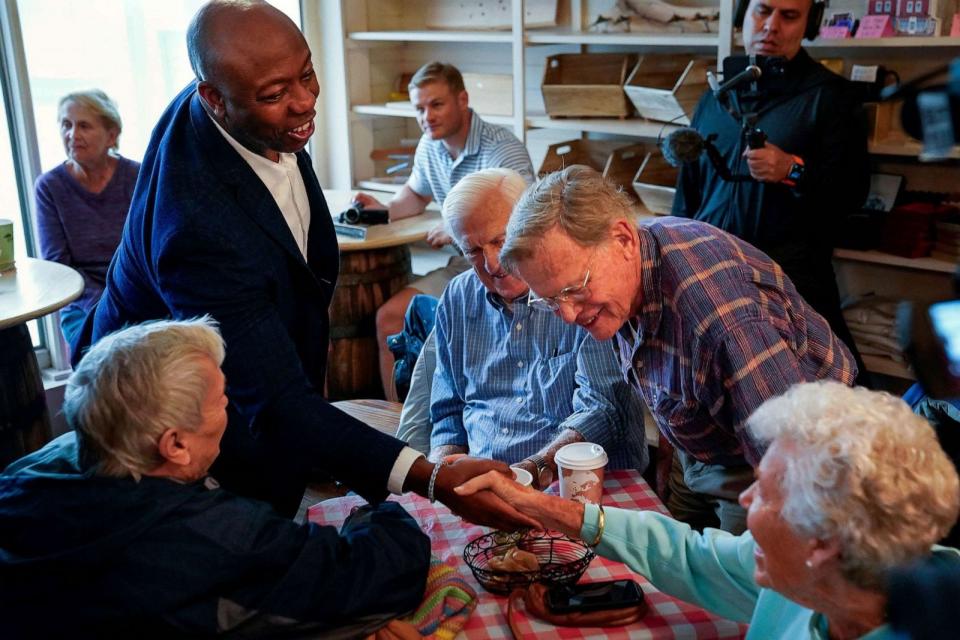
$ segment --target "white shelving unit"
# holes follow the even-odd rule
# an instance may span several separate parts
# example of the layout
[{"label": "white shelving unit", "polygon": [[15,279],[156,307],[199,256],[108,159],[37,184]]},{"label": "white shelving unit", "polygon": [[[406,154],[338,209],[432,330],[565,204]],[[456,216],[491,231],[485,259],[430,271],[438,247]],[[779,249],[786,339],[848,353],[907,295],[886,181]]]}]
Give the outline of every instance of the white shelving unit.
[{"label": "white shelving unit", "polygon": [[[397,140],[420,138],[413,109],[390,103],[390,92],[401,73],[409,73],[432,58],[446,60],[466,72],[507,74],[513,78],[512,116],[480,114],[488,122],[509,127],[527,145],[536,168],[548,144],[574,137],[614,137],[629,140],[657,140],[677,127],[638,119],[550,118],[544,111],[540,86],[546,57],[556,53],[594,51],[626,51],[715,55],[719,61],[737,49],[739,39],[732,26],[734,0],[721,0],[718,33],[594,33],[587,27],[599,13],[613,14],[615,0],[558,0],[557,26],[531,29],[524,25],[524,0],[488,0],[488,4],[504,11],[509,4],[510,28],[506,30],[439,30],[426,28],[427,4],[445,0],[318,0],[312,12],[328,23],[323,30],[326,47],[343,47],[327,55],[342,62],[328,91],[347,100],[333,111],[343,115],[329,152],[340,162],[349,162],[348,181],[341,177],[335,188],[359,187],[395,193],[402,186],[370,181],[380,168],[370,158],[371,149],[397,146]],[[910,260],[873,252],[837,250],[836,261],[841,287],[846,294],[880,289],[891,295],[918,300],[949,296],[949,279],[956,265],[930,259]],[[842,58],[846,64],[880,64],[897,69],[904,80],[960,54],[960,37],[819,40],[804,44],[816,58]],[[923,160],[919,143],[875,142],[869,147],[882,171],[889,162],[909,169],[908,188],[923,189],[912,180],[932,171],[918,161]],[[960,185],[960,163],[934,170],[936,185]],[[869,369],[889,375],[909,378],[906,368],[874,358],[868,360]],[[862,12],[862,0],[833,0],[830,10]]]}]

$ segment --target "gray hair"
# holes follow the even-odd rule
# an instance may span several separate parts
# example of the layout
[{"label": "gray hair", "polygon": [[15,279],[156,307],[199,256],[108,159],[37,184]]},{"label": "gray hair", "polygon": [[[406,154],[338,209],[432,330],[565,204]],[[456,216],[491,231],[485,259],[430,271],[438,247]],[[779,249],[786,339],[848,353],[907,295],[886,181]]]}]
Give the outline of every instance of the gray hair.
[{"label": "gray hair", "polygon": [[864,588],[881,588],[888,570],[929,554],[930,547],[945,535],[956,520],[960,503],[960,482],[955,467],[943,451],[930,424],[910,410],[905,401],[886,393],[848,387],[833,380],[794,385],[783,395],[766,401],[748,418],[747,427],[758,440],[786,446],[788,459],[781,485],[784,495],[782,517],[797,532],[808,537],[839,540],[841,573],[853,583]]},{"label": "gray hair", "polygon": [[207,356],[219,366],[225,357],[224,342],[214,322],[208,315],[194,320],[152,322],[129,327],[105,337],[90,349],[67,382],[63,410],[69,426],[77,431],[84,457],[96,463],[98,474],[122,477],[129,475],[139,480],[140,476],[163,463],[157,448],[160,436],[169,428],[195,429],[202,421],[202,403],[208,390],[200,363],[202,357]]},{"label": "gray hair", "polygon": [[58,103],[58,118],[62,116],[62,112],[65,106],[72,103],[82,107],[90,111],[100,118],[106,129],[115,129],[117,134],[116,140],[112,148],[116,150],[119,146],[119,136],[122,131],[122,121],[117,107],[113,100],[104,92],[98,88],[84,91],[72,92],[62,97]]},{"label": "gray hair", "polygon": [[608,231],[615,221],[625,218],[633,220],[634,216],[633,204],[629,197],[595,170],[585,165],[572,165],[562,170],[548,174],[527,189],[516,206],[507,227],[506,238],[500,257],[505,268],[514,272],[518,263],[530,259],[536,252],[544,235],[557,226],[579,245],[586,247],[598,246],[607,238]]},{"label": "gray hair", "polygon": [[527,183],[518,172],[507,168],[491,168],[475,172],[464,177],[449,192],[443,202],[442,213],[448,231],[453,229],[453,224],[470,214],[479,206],[497,199],[512,208],[527,187]]}]

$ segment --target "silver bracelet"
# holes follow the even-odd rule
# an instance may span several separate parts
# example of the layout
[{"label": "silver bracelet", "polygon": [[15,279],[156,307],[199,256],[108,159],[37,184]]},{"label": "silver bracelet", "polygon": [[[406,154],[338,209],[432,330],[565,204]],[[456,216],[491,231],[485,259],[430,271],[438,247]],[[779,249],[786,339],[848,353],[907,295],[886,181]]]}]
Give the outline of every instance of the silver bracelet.
[{"label": "silver bracelet", "polygon": [[435,485],[440,469],[447,463],[441,461],[436,463],[431,473],[428,484],[427,493],[427,499],[433,504],[436,500],[434,493]]}]

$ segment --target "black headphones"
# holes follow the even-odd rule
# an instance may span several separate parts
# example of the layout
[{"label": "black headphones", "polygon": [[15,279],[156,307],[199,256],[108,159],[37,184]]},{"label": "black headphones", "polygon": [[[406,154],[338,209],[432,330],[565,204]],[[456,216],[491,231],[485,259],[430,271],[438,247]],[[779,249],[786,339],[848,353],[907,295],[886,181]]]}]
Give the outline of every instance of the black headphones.
[{"label": "black headphones", "polygon": [[[817,37],[825,10],[826,2],[822,0],[813,0],[811,8],[808,14],[807,22],[804,33],[804,39],[812,41]],[[738,28],[742,29],[748,7],[751,0],[738,0],[737,6],[734,18],[734,26]]]}]

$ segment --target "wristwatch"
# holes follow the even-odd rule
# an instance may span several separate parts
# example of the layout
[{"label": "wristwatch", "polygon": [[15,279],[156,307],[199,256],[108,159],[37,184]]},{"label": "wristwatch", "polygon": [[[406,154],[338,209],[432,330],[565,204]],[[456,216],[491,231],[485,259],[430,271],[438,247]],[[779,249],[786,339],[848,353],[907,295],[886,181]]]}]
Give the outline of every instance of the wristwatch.
[{"label": "wristwatch", "polygon": [[790,187],[796,187],[800,182],[804,176],[805,168],[803,159],[799,156],[793,155],[793,163],[790,170],[785,178],[780,182]]},{"label": "wristwatch", "polygon": [[546,461],[544,457],[538,454],[534,454],[527,457],[527,460],[535,465],[536,469],[535,477],[539,488],[544,489],[552,483],[553,479],[553,473]]}]

